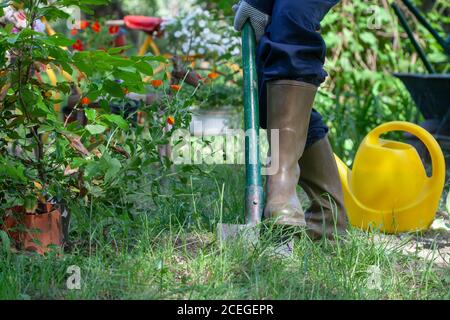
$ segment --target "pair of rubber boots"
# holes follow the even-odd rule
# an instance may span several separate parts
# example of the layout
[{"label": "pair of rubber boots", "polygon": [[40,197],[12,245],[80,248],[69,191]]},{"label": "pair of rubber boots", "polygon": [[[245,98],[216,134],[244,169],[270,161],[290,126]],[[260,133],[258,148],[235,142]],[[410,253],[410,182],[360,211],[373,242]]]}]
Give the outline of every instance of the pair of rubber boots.
[{"label": "pair of rubber boots", "polygon": [[[278,156],[278,171],[273,175],[268,175],[266,183],[266,204],[264,212],[265,218],[274,220],[275,225],[302,227],[312,239],[329,238],[335,238],[335,235],[344,233],[347,226],[347,219],[343,199],[343,193],[336,163],[328,138],[326,137],[316,142],[305,150],[309,123],[317,88],[313,84],[291,80],[278,80],[267,83],[268,97],[268,130],[272,163],[274,158]],[[298,183],[309,196],[311,204],[305,213],[299,200],[296,190]],[[274,147],[271,137],[274,129],[279,130],[278,148]]]}]

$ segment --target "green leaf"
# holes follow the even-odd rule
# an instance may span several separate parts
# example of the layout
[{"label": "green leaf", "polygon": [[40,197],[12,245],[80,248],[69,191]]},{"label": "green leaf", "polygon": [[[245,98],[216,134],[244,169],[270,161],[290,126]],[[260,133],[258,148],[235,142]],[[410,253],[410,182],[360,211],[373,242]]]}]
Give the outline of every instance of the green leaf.
[{"label": "green leaf", "polygon": [[59,33],[57,33],[53,35],[52,36],[43,38],[42,41],[43,42],[48,44],[57,46],[61,46],[65,47],[70,46],[75,43],[75,41],[71,39],[66,38],[65,36]]},{"label": "green leaf", "polygon": [[88,125],[85,127],[88,132],[94,135],[96,134],[100,134],[103,133],[106,129],[106,127],[101,125]]},{"label": "green leaf", "polygon": [[43,16],[45,16],[48,21],[53,21],[59,19],[67,19],[70,15],[54,6],[49,6],[47,7],[38,8],[38,15]]},{"label": "green leaf", "polygon": [[36,196],[33,195],[29,195],[24,198],[24,205],[26,212],[34,212],[35,209],[38,203],[37,204],[37,200]]},{"label": "green leaf", "polygon": [[123,130],[128,130],[129,126],[129,124],[122,116],[114,114],[105,114],[107,115],[102,115],[102,118],[110,122],[115,124],[120,128]]},{"label": "green leaf", "polygon": [[131,45],[126,45],[126,46],[110,48],[107,52],[111,55],[114,55],[119,54],[123,51],[133,48],[133,46]]},{"label": "green leaf", "polygon": [[85,110],[85,114],[87,119],[92,122],[94,122],[96,118],[96,110],[91,108],[86,108]]},{"label": "green leaf", "polygon": [[153,69],[149,63],[143,61],[136,63],[136,68],[142,73],[148,75],[153,75]]},{"label": "green leaf", "polygon": [[141,77],[138,73],[125,70],[121,69],[117,69],[117,70],[113,72],[113,76],[117,79],[123,80],[126,83],[137,83],[142,82],[142,78]]},{"label": "green leaf", "polygon": [[374,35],[373,33],[367,32],[362,32],[360,35],[360,39],[364,42],[370,45],[376,45],[377,43],[377,39]]},{"label": "green leaf", "polygon": [[106,181],[110,181],[113,177],[115,177],[120,170],[122,166],[119,160],[114,158],[107,158],[109,159],[104,159],[107,161],[108,165],[108,169],[106,173],[105,178]]},{"label": "green leaf", "polygon": [[117,67],[131,67],[135,64],[134,63],[131,59],[126,59],[122,57],[116,56],[112,56],[103,51],[97,51],[96,54],[101,55],[105,62],[112,66]]},{"label": "green leaf", "polygon": [[105,80],[103,84],[103,89],[112,96],[115,97],[123,98],[124,97],[124,93],[122,89],[121,85],[114,81],[109,80]]},{"label": "green leaf", "polygon": [[85,176],[87,180],[89,180],[95,177],[101,173],[102,172],[102,168],[101,164],[97,161],[93,162],[91,162],[87,164],[84,173],[85,171]]},{"label": "green leaf", "polygon": [[6,41],[11,44],[15,44],[18,38],[19,38],[19,34],[12,34],[6,38]]},{"label": "green leaf", "polygon": [[7,177],[13,180],[15,180],[22,183],[26,183],[28,181],[27,180],[24,174],[25,169],[24,168],[21,164],[17,163],[18,164],[9,164],[8,162],[2,161],[3,159],[0,158],[0,176]]}]

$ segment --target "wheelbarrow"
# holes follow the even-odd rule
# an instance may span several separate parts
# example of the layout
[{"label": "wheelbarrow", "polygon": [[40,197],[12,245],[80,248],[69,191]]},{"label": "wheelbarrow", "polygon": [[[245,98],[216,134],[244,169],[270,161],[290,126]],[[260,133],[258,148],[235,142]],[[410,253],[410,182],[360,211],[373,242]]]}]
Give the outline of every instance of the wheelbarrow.
[{"label": "wheelbarrow", "polygon": [[[392,7],[399,20],[400,23],[405,31],[428,72],[428,74],[416,74],[394,73],[393,75],[402,81],[425,120],[425,121],[419,124],[436,138],[443,149],[450,151],[450,74],[437,74],[428,59],[423,49],[417,41],[400,7],[396,3],[392,3]],[[450,42],[441,37],[420,12],[409,0],[401,0],[404,5],[429,32],[436,40],[446,54],[450,57]],[[420,142],[412,136],[406,134],[405,138],[415,146],[422,158],[428,157],[424,152],[425,148]]]}]

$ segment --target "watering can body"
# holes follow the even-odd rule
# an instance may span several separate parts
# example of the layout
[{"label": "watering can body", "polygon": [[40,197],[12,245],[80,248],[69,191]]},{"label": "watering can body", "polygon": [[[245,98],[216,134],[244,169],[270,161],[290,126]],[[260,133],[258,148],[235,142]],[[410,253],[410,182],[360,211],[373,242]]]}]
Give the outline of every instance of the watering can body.
[{"label": "watering can body", "polygon": [[[354,226],[365,230],[374,229],[387,233],[396,233],[425,230],[430,226],[434,219],[444,185],[445,175],[445,159],[438,144],[431,134],[417,125],[405,122],[389,122],[378,127],[368,134],[361,144],[354,160],[352,171],[338,158],[336,158],[344,193],[344,199],[350,223]],[[429,151],[432,162],[432,175],[428,177],[421,160],[415,148],[408,144],[394,141],[381,139],[380,135],[390,131],[405,131],[415,135],[425,144]]]}]

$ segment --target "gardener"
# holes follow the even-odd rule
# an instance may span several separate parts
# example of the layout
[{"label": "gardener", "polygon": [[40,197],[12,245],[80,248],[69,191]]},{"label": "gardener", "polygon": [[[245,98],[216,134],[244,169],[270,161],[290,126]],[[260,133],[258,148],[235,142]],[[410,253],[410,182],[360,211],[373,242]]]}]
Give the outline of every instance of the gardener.
[{"label": "gardener", "polygon": [[[344,232],[347,224],[342,188],[332,150],[327,136],[328,130],[319,113],[312,108],[318,87],[325,79],[327,75],[323,68],[326,50],[325,44],[319,32],[321,20],[339,0],[243,0],[233,7],[236,14],[234,26],[239,32],[248,19],[255,30],[258,43],[257,54],[260,89],[260,104],[261,126],[268,129],[269,134],[272,129],[279,129],[279,171],[274,175],[268,176],[266,184],[266,205],[264,213],[265,217],[275,219],[276,223],[283,225],[306,227],[312,238],[331,237],[336,229],[340,233]],[[299,183],[311,199],[311,207],[304,213],[296,192],[296,186]]]}]

